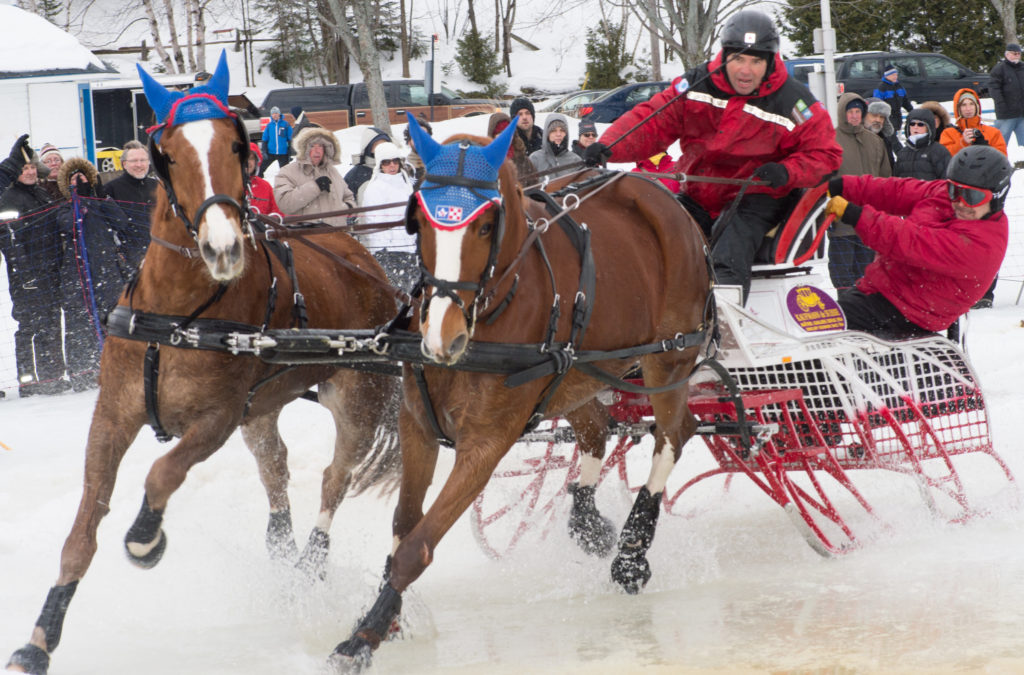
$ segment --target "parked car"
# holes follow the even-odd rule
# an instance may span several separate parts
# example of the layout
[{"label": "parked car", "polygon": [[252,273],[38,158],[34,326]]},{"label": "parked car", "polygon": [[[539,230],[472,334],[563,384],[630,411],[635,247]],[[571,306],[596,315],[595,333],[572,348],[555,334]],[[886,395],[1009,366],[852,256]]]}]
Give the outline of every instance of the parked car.
[{"label": "parked car", "polygon": [[258,143],[262,137],[262,131],[265,124],[261,123],[261,115],[257,106],[244,94],[229,94],[228,101],[231,110],[237,114],[243,123],[250,140]]},{"label": "parked car", "polygon": [[603,90],[583,90],[569,93],[559,97],[546,101],[542,104],[537,106],[537,112],[553,112],[567,114],[571,114],[575,107],[592,101],[607,91]]},{"label": "parked car", "polygon": [[611,123],[638,104],[646,101],[669,86],[670,82],[666,81],[654,82],[630,83],[609,91],[590,102],[576,107],[574,116],[602,123]]},{"label": "parked car", "polygon": [[[261,121],[264,126],[269,120],[269,110],[275,106],[280,109],[284,118],[291,124],[294,120],[289,111],[295,106],[301,106],[309,120],[334,132],[358,124],[374,124],[367,88],[363,82],[354,84],[278,89],[270,91],[260,106],[263,117]],[[390,80],[384,82],[385,95],[391,124],[406,123],[406,111],[415,115],[422,114],[428,119],[435,121],[493,113],[500,110],[493,101],[478,99],[464,99],[442,86],[441,91],[433,94],[433,101],[429,100],[423,80]]]},{"label": "parked car", "polygon": [[[988,75],[973,71],[962,64],[942,54],[909,52],[875,52],[838,54],[835,61],[836,79],[840,93],[851,91],[869,97],[881,81],[884,66],[891,64],[898,69],[900,82],[905,88],[910,99],[915,102],[931,100],[940,101],[951,101],[956,91],[965,87],[972,88],[984,97],[988,91]],[[815,64],[824,64],[824,59],[818,55],[785,60],[786,66],[791,75],[806,85],[808,72],[814,70]]]}]

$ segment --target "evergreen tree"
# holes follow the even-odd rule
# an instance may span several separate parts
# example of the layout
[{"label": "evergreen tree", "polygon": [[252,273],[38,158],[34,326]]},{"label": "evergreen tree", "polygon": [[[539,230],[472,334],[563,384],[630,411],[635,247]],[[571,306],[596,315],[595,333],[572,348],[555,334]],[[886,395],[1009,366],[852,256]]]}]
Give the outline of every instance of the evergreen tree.
[{"label": "evergreen tree", "polygon": [[490,35],[485,36],[470,27],[457,42],[457,48],[455,60],[464,76],[474,82],[485,85],[492,85],[493,78],[501,72],[502,68],[497,55],[492,46],[494,36]]},{"label": "evergreen tree", "polygon": [[593,89],[611,89],[626,83],[622,75],[623,70],[629,65],[629,57],[625,50],[625,33],[621,25],[601,20],[596,28],[588,29],[585,48],[587,75],[587,87]]}]

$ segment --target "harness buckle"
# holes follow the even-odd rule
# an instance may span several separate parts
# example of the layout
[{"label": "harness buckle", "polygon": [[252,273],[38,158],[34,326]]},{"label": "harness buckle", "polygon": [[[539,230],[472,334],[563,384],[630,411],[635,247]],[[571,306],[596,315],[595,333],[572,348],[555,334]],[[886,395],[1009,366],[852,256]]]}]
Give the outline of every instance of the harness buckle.
[{"label": "harness buckle", "polygon": [[386,342],[387,334],[388,333],[382,332],[374,336],[370,341],[368,346],[371,352],[378,355],[385,355],[389,350],[390,345]]},{"label": "harness buckle", "polygon": [[129,335],[133,335],[135,333],[136,325],[137,313],[133,312],[129,318],[128,333]]},{"label": "harness buckle", "polygon": [[568,210],[574,210],[579,208],[581,201],[579,194],[575,192],[572,192],[565,195],[562,200],[562,207]]}]

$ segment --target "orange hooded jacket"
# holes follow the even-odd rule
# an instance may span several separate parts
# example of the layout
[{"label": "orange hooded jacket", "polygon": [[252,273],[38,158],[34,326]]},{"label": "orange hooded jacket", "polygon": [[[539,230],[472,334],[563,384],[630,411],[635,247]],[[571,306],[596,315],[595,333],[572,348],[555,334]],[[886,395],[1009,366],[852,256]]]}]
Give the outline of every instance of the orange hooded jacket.
[{"label": "orange hooded jacket", "polygon": [[[948,149],[951,155],[955,155],[958,151],[969,145],[963,141],[963,132],[968,128],[978,129],[983,135],[988,144],[1006,155],[1007,151],[1006,144],[1001,133],[994,127],[982,123],[980,116],[981,107],[978,95],[971,88],[963,88],[956,92],[954,99],[954,108],[956,116],[956,121],[955,125],[944,130],[939,141]],[[961,117],[960,106],[964,97],[973,98],[979,114],[967,119]]]}]

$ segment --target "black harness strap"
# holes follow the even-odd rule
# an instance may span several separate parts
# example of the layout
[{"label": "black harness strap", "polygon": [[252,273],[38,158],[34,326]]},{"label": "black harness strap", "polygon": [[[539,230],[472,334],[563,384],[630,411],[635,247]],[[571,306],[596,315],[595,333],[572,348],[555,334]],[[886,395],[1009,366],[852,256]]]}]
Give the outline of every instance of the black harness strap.
[{"label": "black harness strap", "polygon": [[424,408],[426,413],[427,419],[431,426],[435,436],[442,444],[451,447],[455,447],[455,442],[446,435],[441,428],[430,396],[428,387],[421,364],[412,364],[411,367]]},{"label": "black harness strap", "polygon": [[144,381],[144,397],[146,410],[149,423],[155,434],[157,440],[162,443],[172,440],[173,436],[163,426],[158,415],[157,385],[159,374],[159,343],[149,343],[145,354],[143,375]]}]

